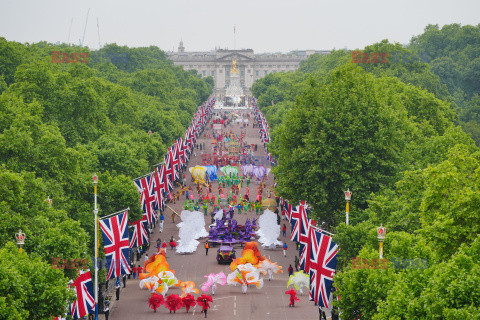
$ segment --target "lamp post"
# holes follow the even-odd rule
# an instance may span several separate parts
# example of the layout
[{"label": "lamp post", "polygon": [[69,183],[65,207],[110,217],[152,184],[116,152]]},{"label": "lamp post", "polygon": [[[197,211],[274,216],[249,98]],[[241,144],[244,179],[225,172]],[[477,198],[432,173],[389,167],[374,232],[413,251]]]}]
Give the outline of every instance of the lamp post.
[{"label": "lamp post", "polygon": [[383,259],[383,241],[385,240],[386,234],[386,229],[381,223],[380,227],[377,228],[377,237],[379,241],[379,258],[382,259]]},{"label": "lamp post", "polygon": [[50,208],[52,205],[53,200],[49,198],[51,197],[47,196],[47,199],[44,200],[49,204]]},{"label": "lamp post", "polygon": [[352,192],[348,189],[346,190],[348,191],[344,191],[346,203],[346,225],[350,224],[349,223],[349,203],[351,199]]},{"label": "lamp post", "polygon": [[24,245],[25,238],[25,234],[24,232],[23,234],[21,229],[19,229],[19,232],[15,234],[16,241],[18,248],[19,246],[19,251],[20,253],[23,252],[22,246]]},{"label": "lamp post", "polygon": [[97,232],[98,225],[97,218],[98,213],[97,204],[97,191],[98,177],[95,173],[93,177],[94,193],[94,223],[95,227],[94,246],[95,257],[94,261],[95,265],[95,289],[94,287],[95,293],[95,320],[98,320],[98,268],[97,257],[98,259]]}]

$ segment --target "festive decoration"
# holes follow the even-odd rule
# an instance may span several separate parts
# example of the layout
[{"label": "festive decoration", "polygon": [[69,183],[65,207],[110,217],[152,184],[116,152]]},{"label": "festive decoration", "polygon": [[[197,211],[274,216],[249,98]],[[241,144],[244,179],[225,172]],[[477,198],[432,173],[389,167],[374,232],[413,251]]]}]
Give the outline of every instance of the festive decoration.
[{"label": "festive decoration", "polygon": [[277,215],[269,210],[265,210],[263,214],[259,217],[258,221],[259,229],[255,232],[259,237],[258,241],[265,247],[270,247],[270,248],[283,245],[282,241],[279,241],[278,238],[280,235],[280,225],[277,224]]},{"label": "festive decoration", "polygon": [[190,172],[194,180],[195,184],[202,183],[202,185],[205,181],[206,168],[202,166],[198,166],[197,164],[197,166],[189,168],[189,172]]}]

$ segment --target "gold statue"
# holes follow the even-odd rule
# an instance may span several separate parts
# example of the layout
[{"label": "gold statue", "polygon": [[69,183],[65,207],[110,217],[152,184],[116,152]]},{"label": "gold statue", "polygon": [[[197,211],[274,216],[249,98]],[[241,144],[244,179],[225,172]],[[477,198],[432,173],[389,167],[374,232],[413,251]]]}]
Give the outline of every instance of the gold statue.
[{"label": "gold statue", "polygon": [[238,60],[232,59],[232,68],[231,73],[234,74],[238,74],[237,63]]}]

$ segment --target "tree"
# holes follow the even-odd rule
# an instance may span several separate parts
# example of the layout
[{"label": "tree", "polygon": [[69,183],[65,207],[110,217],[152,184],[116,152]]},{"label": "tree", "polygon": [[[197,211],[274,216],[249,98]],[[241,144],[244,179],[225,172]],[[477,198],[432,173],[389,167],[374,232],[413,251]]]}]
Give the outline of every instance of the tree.
[{"label": "tree", "polygon": [[68,279],[64,277],[62,271],[53,268],[48,263],[44,262],[38,257],[34,257],[25,252],[19,253],[15,245],[10,242],[5,247],[0,249],[0,317],[3,319],[43,319],[47,320],[51,319],[53,315],[59,315],[64,313],[65,304],[67,300],[75,301],[75,296],[68,288],[67,283]]}]

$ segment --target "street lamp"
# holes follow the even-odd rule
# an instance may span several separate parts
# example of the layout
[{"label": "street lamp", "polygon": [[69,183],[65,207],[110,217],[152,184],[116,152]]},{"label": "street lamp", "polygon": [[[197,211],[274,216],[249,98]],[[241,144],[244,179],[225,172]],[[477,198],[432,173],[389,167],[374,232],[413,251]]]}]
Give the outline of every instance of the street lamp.
[{"label": "street lamp", "polygon": [[95,320],[98,320],[98,268],[97,257],[98,259],[97,232],[98,224],[97,219],[98,212],[97,205],[97,193],[98,177],[95,173],[93,177],[94,193],[94,220],[95,232],[94,241],[95,263],[95,289],[94,287],[95,293]]},{"label": "street lamp", "polygon": [[382,259],[383,259],[383,241],[385,240],[386,234],[386,229],[381,223],[380,227],[377,228],[377,237],[379,241],[379,258]]},{"label": "street lamp", "polygon": [[19,249],[20,254],[23,250],[22,247],[24,244],[25,238],[25,234],[24,232],[23,234],[21,229],[19,229],[19,232],[15,234],[16,242]]},{"label": "street lamp", "polygon": [[51,197],[47,196],[47,199],[44,200],[49,204],[50,208],[52,205],[53,200],[49,198]]},{"label": "street lamp", "polygon": [[349,223],[349,203],[351,199],[352,192],[348,189],[346,190],[348,191],[344,191],[346,203],[346,225],[350,224]]}]

